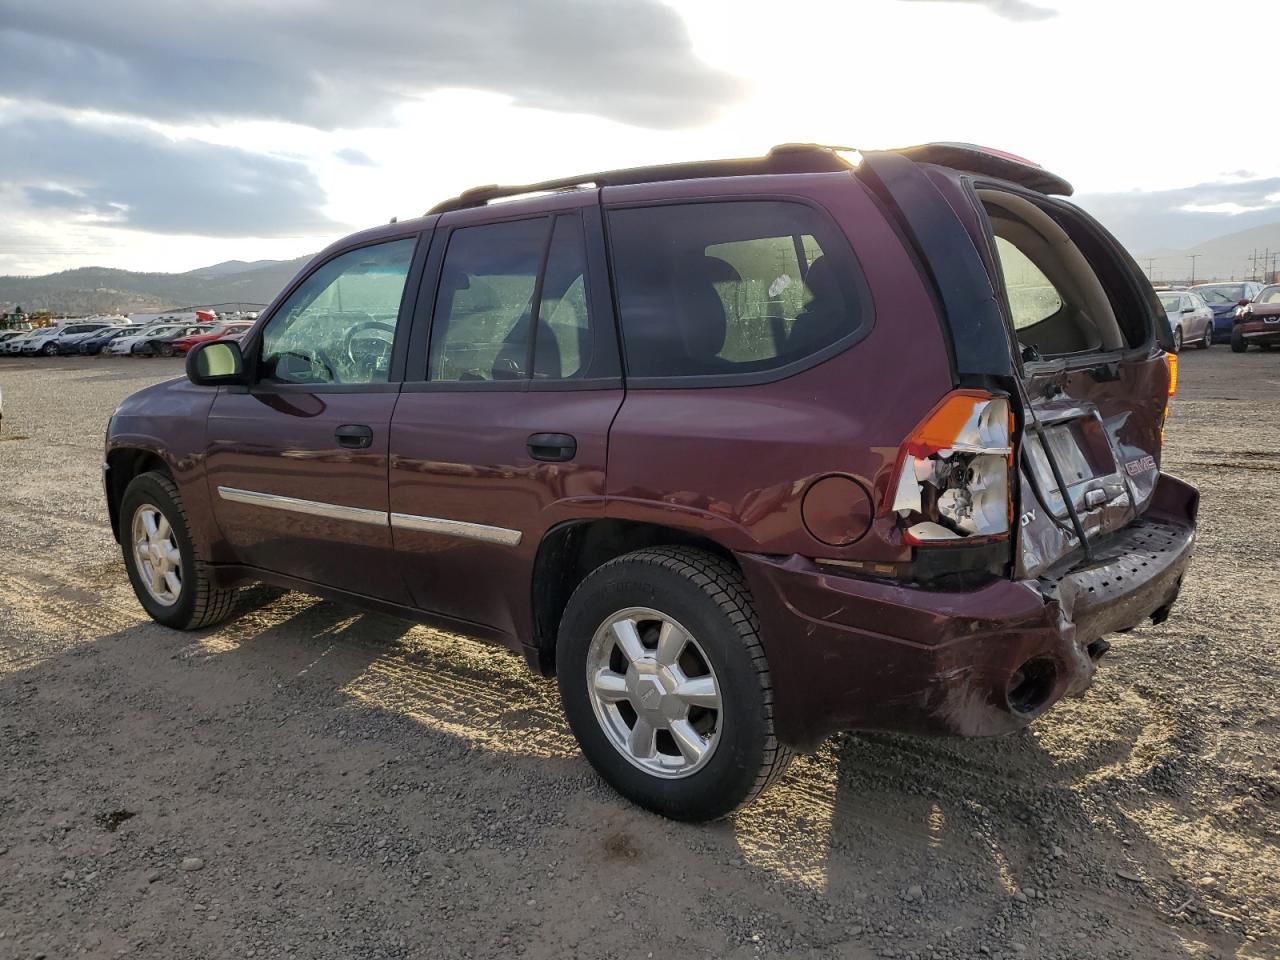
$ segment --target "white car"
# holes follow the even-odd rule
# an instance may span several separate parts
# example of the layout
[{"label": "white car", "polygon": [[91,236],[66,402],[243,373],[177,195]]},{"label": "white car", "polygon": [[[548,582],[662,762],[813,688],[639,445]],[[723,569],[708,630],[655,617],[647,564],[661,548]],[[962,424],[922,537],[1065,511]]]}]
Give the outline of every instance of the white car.
[{"label": "white car", "polygon": [[20,333],[17,337],[8,338],[0,343],[0,354],[9,355],[20,353],[23,345],[35,332],[34,330],[30,330]]},{"label": "white car", "polygon": [[150,326],[135,336],[120,337],[109,342],[102,352],[105,355],[132,355],[138,352],[134,349],[149,340],[177,333],[190,325],[173,323],[174,324],[161,324]]}]

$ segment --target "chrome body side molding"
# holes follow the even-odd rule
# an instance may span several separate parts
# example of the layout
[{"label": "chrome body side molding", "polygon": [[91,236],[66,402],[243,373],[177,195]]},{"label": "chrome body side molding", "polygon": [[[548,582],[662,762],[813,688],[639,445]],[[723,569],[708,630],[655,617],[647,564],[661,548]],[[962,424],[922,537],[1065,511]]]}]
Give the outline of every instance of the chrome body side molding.
[{"label": "chrome body side molding", "polygon": [[436,533],[510,546],[516,546],[521,542],[522,532],[517,530],[469,522],[396,513],[391,513],[390,520],[392,527],[420,532]]},{"label": "chrome body side molding", "polygon": [[220,497],[226,500],[265,508],[283,510],[307,515],[384,526],[388,524],[388,516],[386,512],[308,500],[229,487],[219,486],[217,490]]}]

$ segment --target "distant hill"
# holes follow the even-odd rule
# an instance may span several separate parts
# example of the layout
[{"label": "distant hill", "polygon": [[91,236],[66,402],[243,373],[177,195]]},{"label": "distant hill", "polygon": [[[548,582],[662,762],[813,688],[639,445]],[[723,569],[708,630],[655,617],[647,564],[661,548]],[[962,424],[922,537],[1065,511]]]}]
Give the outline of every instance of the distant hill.
[{"label": "distant hill", "polygon": [[101,267],[84,267],[41,276],[0,276],[0,313],[19,304],[28,311],[43,310],[75,315],[121,312],[157,311],[192,305],[238,302],[266,304],[272,300],[308,260],[309,256],[287,261],[229,261],[182,273],[144,273]]},{"label": "distant hill", "polygon": [[1251,276],[1253,269],[1250,258],[1256,252],[1259,259],[1256,276],[1261,277],[1263,268],[1261,260],[1267,249],[1273,255],[1280,254],[1280,222],[1254,227],[1207,240],[1185,249],[1159,249],[1133,254],[1145,272],[1149,259],[1153,279],[1157,281],[1185,281],[1190,278],[1191,264],[1190,255],[1196,254],[1195,273],[1197,282],[1219,279],[1239,279]]}]

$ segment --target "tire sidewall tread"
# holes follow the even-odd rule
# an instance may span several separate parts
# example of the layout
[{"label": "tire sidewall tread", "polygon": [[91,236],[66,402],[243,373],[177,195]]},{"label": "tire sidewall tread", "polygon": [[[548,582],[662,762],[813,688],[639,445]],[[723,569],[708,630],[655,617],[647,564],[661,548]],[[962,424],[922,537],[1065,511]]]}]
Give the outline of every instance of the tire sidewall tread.
[{"label": "tire sidewall tread", "polygon": [[[586,577],[571,596],[562,619],[557,650],[557,674],[565,713],[588,760],[620,793],[644,807],[675,819],[706,820],[724,817],[756,797],[782,775],[792,755],[774,736],[772,684],[751,596],[739,570],[723,558],[708,551],[683,547],[656,547],[635,551],[607,562]],[[715,753],[703,768],[686,778],[664,779],[639,770],[617,751],[601,729],[586,690],[585,657],[594,632],[607,617],[628,606],[648,606],[674,617],[694,636],[713,664],[723,696],[722,729]]]},{"label": "tire sidewall tread", "polygon": [[[121,544],[128,576],[141,605],[151,618],[162,625],[182,630],[190,630],[210,626],[227,618],[233,609],[236,591],[216,588],[210,567],[198,555],[178,488],[171,478],[158,471],[150,471],[139,475],[130,482],[121,500],[120,518]],[[155,601],[142,583],[133,555],[132,532],[133,514],[143,501],[152,503],[164,514],[174,532],[181,558],[183,574],[183,587],[177,603],[167,607]]]}]

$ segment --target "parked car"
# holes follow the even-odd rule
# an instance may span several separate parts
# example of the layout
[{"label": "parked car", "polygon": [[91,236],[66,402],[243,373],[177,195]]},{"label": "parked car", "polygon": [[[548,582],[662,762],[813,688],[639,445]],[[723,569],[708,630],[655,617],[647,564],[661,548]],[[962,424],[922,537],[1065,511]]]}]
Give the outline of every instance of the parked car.
[{"label": "parked car", "polygon": [[104,355],[145,355],[151,351],[150,340],[177,335],[182,336],[194,325],[190,324],[166,324],[162,323],[149,326],[132,337],[123,337],[111,340],[103,350]]},{"label": "parked car", "polygon": [[1265,287],[1247,304],[1240,307],[1234,320],[1231,342],[1231,348],[1235,353],[1244,352],[1251,344],[1268,351],[1280,343],[1280,284],[1273,284]]},{"label": "parked car", "polygon": [[1254,281],[1240,281],[1238,282],[1219,282],[1195,285],[1190,289],[1203,297],[1214,314],[1214,342],[1230,342],[1234,319],[1237,308],[1246,305],[1262,288],[1264,284]]},{"label": "parked car", "polygon": [[24,355],[41,354],[47,356],[57,355],[65,338],[101,329],[109,324],[101,321],[87,321],[83,322],[71,322],[60,325],[42,328],[33,332],[33,336],[24,341],[21,351]]},{"label": "parked car", "polygon": [[377,227],[339,241],[312,260],[242,340],[199,343],[187,354],[188,379],[151,386],[125,400],[110,420],[104,460],[107,505],[135,594],[153,620],[182,630],[209,626],[230,614],[236,585],[267,580],[504,643],[558,681],[567,718],[588,760],[626,797],[674,818],[723,816],[778,779],[793,754],[844,728],[992,735],[1022,729],[1065,695],[1087,687],[1113,633],[1169,616],[1193,550],[1198,491],[1159,469],[1174,340],[1161,304],[1131,257],[1091,217],[1063,199],[1071,185],[1028,161],[957,143],[862,154],[855,168],[835,150],[805,144],[775,148],[767,157],[604,172],[516,188],[478,188],[438,205],[424,218]]},{"label": "parked car", "polygon": [[0,331],[0,345],[15,338],[26,334],[30,332],[29,330],[14,329],[16,330],[10,330]]},{"label": "parked car", "polygon": [[184,355],[190,348],[198,343],[219,339],[229,336],[242,334],[253,326],[251,322],[227,323],[217,325],[210,329],[178,338],[171,342],[172,353]]},{"label": "parked car", "polygon": [[147,337],[136,345],[133,350],[134,355],[147,356],[172,357],[176,354],[175,343],[178,339],[209,332],[215,327],[211,324],[186,325],[174,331],[160,335]]},{"label": "parked car", "polygon": [[19,331],[16,336],[9,337],[0,342],[0,355],[13,355],[21,353],[22,347],[32,336],[37,330]]},{"label": "parked car", "polygon": [[1200,295],[1190,290],[1170,290],[1157,293],[1167,315],[1174,337],[1174,352],[1179,352],[1185,344],[1191,344],[1200,349],[1208,348],[1213,344],[1214,324],[1214,314]]},{"label": "parked car", "polygon": [[79,338],[76,343],[76,352],[82,355],[95,355],[100,354],[105,346],[110,342],[118,338],[136,336],[140,333],[140,329],[137,325],[130,324],[106,327]]}]

